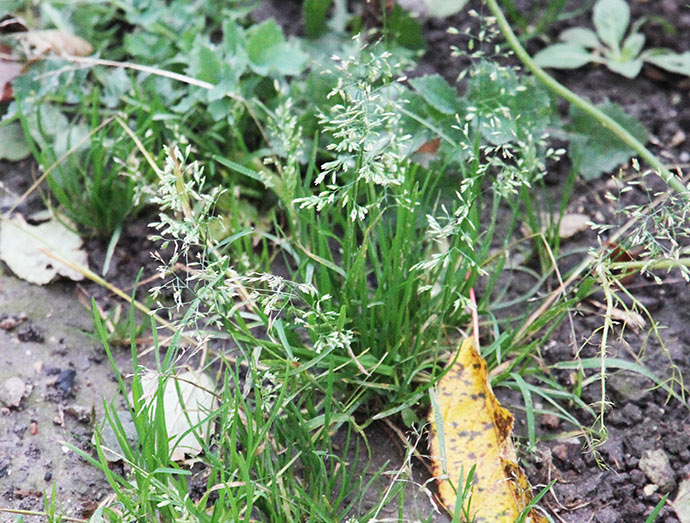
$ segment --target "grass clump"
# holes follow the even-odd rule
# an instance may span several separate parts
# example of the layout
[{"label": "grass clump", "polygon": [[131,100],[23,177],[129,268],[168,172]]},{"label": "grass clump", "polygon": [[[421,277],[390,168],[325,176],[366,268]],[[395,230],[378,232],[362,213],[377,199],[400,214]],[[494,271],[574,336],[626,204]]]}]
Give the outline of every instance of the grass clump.
[{"label": "grass clump", "polygon": [[[366,436],[374,422],[394,416],[417,431],[428,394],[476,310],[486,333],[483,354],[495,372],[493,383],[518,389],[524,399],[529,446],[536,442],[535,415],[552,411],[585,432],[567,402],[596,417],[576,388],[560,384],[534,355],[571,308],[589,292],[563,296],[535,317],[527,303],[554,278],[560,281],[557,219],[544,217],[546,164],[563,154],[549,147],[546,130],[555,120],[552,101],[533,79],[488,59],[482,39],[472,51],[473,66],[466,71],[465,96],[437,74],[408,80],[405,75],[414,65],[414,53],[396,40],[366,33],[350,38],[344,2],[335,2],[330,22],[308,1],[309,40],[289,40],[274,21],[251,25],[244,4],[153,2],[147,8],[131,2],[77,6],[64,11],[76,28],[96,18],[105,32],[85,34],[107,58],[67,62],[90,66],[70,73],[91,92],[78,95],[69,80],[52,96],[37,74],[17,89],[17,105],[6,118],[20,118],[43,167],[55,165],[48,182],[54,199],[77,224],[99,234],[113,234],[135,210],[138,197],[160,210],[152,230],[169,254],[159,257],[162,272],[173,275],[154,292],[159,313],[168,312],[175,336],[161,344],[154,323],[154,362],[142,360],[133,340],[131,380],[116,368],[120,390],[136,432],[131,439],[114,401],[105,404],[107,422],[115,432],[124,469],[112,471],[98,430],[95,457],[80,453],[106,474],[116,496],[97,510],[109,521],[332,521],[377,519],[389,504],[403,507],[414,445],[408,442],[403,468],[357,466],[362,456],[374,453]],[[184,432],[195,434],[202,454],[178,464],[170,450],[183,435],[170,430],[163,399],[167,381],[179,382],[179,370],[188,365],[215,377],[218,407],[202,414],[215,430],[206,438],[196,423]],[[526,295],[506,301],[516,270],[535,281]],[[43,120],[50,110],[70,124],[62,145]],[[63,61],[53,58],[42,62],[51,81],[66,79]],[[141,377],[155,367],[158,387],[145,393]],[[510,256],[525,245],[525,264],[509,267]],[[595,361],[573,363],[581,381]],[[527,240],[513,241],[521,221],[531,230]],[[572,189],[572,178],[557,207],[564,211]],[[128,28],[121,47],[114,43],[123,26]],[[469,297],[472,288],[482,289],[477,304]],[[113,361],[102,324],[96,326]]]}]

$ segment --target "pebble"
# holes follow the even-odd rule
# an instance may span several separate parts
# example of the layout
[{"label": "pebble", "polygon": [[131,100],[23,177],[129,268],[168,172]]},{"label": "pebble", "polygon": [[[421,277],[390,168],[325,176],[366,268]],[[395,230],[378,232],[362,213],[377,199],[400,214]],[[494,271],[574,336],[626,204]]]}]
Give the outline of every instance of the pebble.
[{"label": "pebble", "polygon": [[20,403],[26,392],[26,385],[22,379],[18,377],[11,377],[4,381],[0,387],[0,400],[6,407],[19,407]]},{"label": "pebble", "polygon": [[60,390],[63,394],[67,394],[71,389],[74,383],[76,375],[76,371],[72,369],[68,369],[61,371],[57,378],[54,386]]},{"label": "pebble", "polygon": [[640,459],[638,467],[645,473],[650,482],[657,486],[662,494],[672,491],[675,487],[676,483],[675,478],[675,474],[670,464],[669,458],[664,450],[660,449],[646,450]]}]

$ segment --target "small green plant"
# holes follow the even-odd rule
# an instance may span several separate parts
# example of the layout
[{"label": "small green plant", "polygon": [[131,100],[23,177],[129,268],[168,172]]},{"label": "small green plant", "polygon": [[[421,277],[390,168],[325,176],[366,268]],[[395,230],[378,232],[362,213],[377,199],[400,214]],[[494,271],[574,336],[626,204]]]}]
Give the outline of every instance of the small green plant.
[{"label": "small green plant", "polygon": [[646,20],[642,19],[634,23],[626,36],[630,20],[630,9],[625,0],[598,0],[594,7],[592,18],[596,32],[584,27],[576,27],[565,30],[558,36],[562,42],[547,47],[534,56],[534,60],[539,66],[566,69],[576,69],[590,62],[603,64],[612,71],[628,78],[633,78],[638,75],[645,61],[672,72],[690,76],[690,52],[679,54],[664,48],[649,49],[643,52],[645,37],[639,30]]}]

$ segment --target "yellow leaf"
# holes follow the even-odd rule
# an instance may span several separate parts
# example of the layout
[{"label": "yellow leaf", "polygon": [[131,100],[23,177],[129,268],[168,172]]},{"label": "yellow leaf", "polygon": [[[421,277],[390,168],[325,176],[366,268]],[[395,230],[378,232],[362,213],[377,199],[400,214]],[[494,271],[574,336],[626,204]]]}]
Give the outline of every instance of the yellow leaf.
[{"label": "yellow leaf", "polygon": [[[531,499],[531,488],[524,474],[518,466],[511,436],[513,417],[509,411],[501,406],[492,391],[488,379],[486,363],[476,349],[474,338],[470,337],[464,340],[454,363],[432,393],[432,407],[430,411],[431,432],[430,443],[434,475],[438,480],[439,496],[451,513],[455,508],[457,497],[472,467],[476,466],[473,479],[470,513],[476,522],[513,523]],[[545,518],[532,509],[524,522],[546,522]]]}]

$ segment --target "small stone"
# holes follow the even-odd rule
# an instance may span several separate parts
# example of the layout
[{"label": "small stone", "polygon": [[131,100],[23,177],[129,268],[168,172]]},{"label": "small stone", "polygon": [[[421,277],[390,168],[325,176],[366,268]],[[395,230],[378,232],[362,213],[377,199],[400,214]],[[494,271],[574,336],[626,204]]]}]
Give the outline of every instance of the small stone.
[{"label": "small stone", "polygon": [[658,486],[659,490],[662,494],[668,493],[674,489],[676,484],[675,479],[675,474],[671,466],[667,454],[662,449],[646,450],[640,459],[638,467],[644,472],[647,477],[654,485]]},{"label": "small stone", "polygon": [[653,484],[648,484],[643,488],[643,492],[646,497],[650,497],[655,493],[656,493],[659,488],[657,485]]},{"label": "small stone", "polygon": [[0,400],[6,407],[18,407],[26,392],[26,386],[23,380],[18,377],[11,377],[3,382],[0,388]]},{"label": "small stone", "polygon": [[55,382],[54,386],[60,390],[63,394],[67,394],[71,389],[74,383],[76,375],[76,371],[72,369],[66,369],[59,374]]}]

